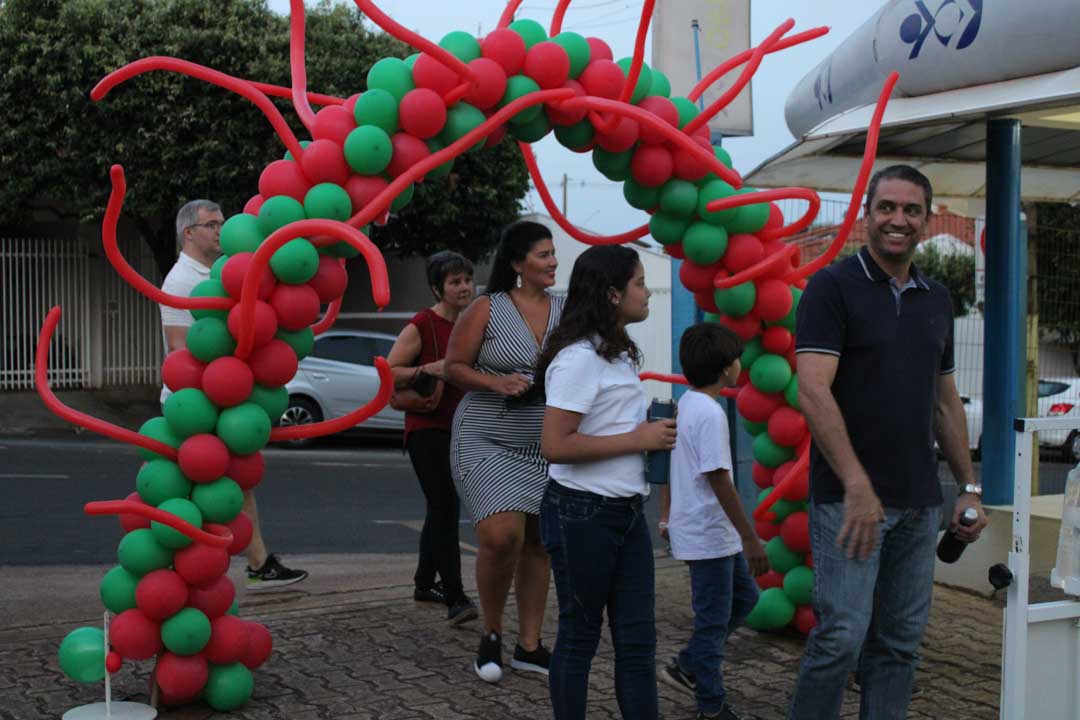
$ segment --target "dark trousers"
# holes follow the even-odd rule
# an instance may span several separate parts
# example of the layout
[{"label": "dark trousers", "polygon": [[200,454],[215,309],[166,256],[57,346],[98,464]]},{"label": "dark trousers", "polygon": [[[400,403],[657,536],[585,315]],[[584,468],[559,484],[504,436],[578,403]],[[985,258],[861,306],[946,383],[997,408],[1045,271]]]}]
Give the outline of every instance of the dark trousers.
[{"label": "dark trousers", "polygon": [[438,429],[422,429],[410,432],[406,445],[408,453],[426,500],[425,521],[420,535],[418,564],[414,579],[417,587],[429,587],[435,583],[436,572],[441,579],[448,597],[452,601],[463,593],[459,539],[459,499],[453,482],[450,465],[450,431]]}]

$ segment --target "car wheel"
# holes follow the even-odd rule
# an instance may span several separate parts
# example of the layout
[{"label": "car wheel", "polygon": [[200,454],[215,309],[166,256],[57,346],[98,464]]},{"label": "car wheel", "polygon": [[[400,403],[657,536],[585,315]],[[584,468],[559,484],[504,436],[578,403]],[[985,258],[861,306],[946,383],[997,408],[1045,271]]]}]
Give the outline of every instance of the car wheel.
[{"label": "car wheel", "polygon": [[1063,449],[1063,459],[1070,463],[1080,461],[1080,433],[1073,431],[1066,442]]},{"label": "car wheel", "polygon": [[[305,397],[295,396],[289,398],[289,403],[280,420],[279,426],[284,427],[317,423],[323,420],[323,413],[315,402]],[[299,449],[311,446],[315,440],[311,438],[305,438],[285,441],[281,443],[287,447]]]}]

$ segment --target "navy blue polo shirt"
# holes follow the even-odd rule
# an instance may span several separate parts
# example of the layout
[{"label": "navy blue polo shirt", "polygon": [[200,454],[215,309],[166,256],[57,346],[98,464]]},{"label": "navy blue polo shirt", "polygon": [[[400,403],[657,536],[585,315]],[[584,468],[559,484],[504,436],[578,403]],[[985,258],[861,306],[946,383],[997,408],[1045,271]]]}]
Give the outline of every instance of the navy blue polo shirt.
[{"label": "navy blue polo shirt", "polygon": [[[949,291],[941,284],[920,274],[912,264],[910,282],[902,288],[876,264],[865,246],[855,255],[818,271],[810,280],[797,308],[796,347],[797,353],[826,353],[840,358],[832,389],[856,454],[869,475],[875,491],[884,506],[903,508],[925,507],[942,503],[934,443],[934,430],[938,377],[955,371],[953,345],[953,311]],[[818,504],[843,500],[843,485],[814,443],[811,447],[811,496]]]}]

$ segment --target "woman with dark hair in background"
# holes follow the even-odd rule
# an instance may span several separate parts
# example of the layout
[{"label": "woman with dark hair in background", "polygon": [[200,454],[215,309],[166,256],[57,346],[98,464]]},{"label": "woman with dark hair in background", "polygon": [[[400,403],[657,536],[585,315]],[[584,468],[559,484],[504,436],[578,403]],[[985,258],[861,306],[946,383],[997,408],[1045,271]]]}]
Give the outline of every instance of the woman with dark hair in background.
[{"label": "woman with dark hair in background", "polygon": [[[463,393],[452,384],[443,382],[442,392],[431,392],[425,405],[405,413],[405,444],[426,500],[426,516],[420,537],[414,596],[415,600],[442,603],[448,607],[448,621],[455,625],[477,617],[477,609],[463,591],[459,538],[460,505],[450,467],[450,432],[454,414]],[[402,330],[388,356],[392,370],[397,391],[415,386],[417,378],[445,380],[444,367],[448,341],[459,315],[474,298],[473,264],[455,252],[443,251],[430,256],[427,265],[427,282],[437,302],[416,314]]]},{"label": "woman with dark hair in background", "polygon": [[651,541],[643,504],[649,493],[645,478],[644,451],[673,448],[676,434],[674,420],[646,422],[647,402],[638,374],[640,352],[626,331],[626,325],[646,320],[650,293],[645,284],[643,268],[635,252],[622,246],[599,246],[588,249],[575,261],[561,323],[551,336],[536,370],[547,396],[542,435],[542,454],[550,461],[548,485],[540,512],[541,537],[552,561],[559,606],[559,628],[550,667],[549,685],[555,720],[585,720],[589,673],[599,640],[606,609],[615,653],[615,691],[623,719],[655,720],[659,714],[654,660],[656,652],[654,566]]},{"label": "woman with dark hair in background", "polygon": [[551,232],[542,225],[521,220],[503,229],[487,290],[463,314],[452,335],[446,359],[446,379],[468,391],[455,414],[452,441],[452,465],[464,499],[474,521],[479,544],[476,571],[484,628],[474,668],[481,680],[498,683],[502,676],[502,617],[511,582],[515,587],[519,619],[518,639],[511,664],[515,669],[547,674],[550,655],[542,645],[540,635],[550,576],[550,563],[539,539],[538,513],[547,479],[547,465],[540,453],[540,436],[544,407],[541,398],[532,390],[536,361],[549,332],[559,323],[563,301],[546,290],[555,284],[556,257]]}]

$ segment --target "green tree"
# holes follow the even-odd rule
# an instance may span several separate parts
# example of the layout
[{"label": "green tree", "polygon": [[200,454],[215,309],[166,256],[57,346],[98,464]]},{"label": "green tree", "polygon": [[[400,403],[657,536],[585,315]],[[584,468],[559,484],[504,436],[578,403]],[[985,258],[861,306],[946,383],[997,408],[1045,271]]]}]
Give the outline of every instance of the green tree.
[{"label": "green tree", "polygon": [[934,245],[922,244],[917,251],[914,260],[921,272],[939,282],[949,290],[955,316],[959,317],[967,314],[975,305],[975,285],[974,278],[975,264],[974,253],[943,253]]},{"label": "green tree", "polygon": [[[285,151],[260,111],[243,98],[204,82],[159,71],[142,75],[119,87],[98,104],[89,100],[89,90],[108,73],[143,56],[175,56],[239,77],[289,86],[288,20],[270,11],[264,0],[5,0],[0,6],[0,161],[5,181],[0,187],[0,224],[26,225],[31,211],[51,208],[63,219],[99,223],[109,194],[108,169],[114,162],[124,165],[129,182],[124,211],[151,247],[163,272],[175,259],[175,210],[189,199],[206,196],[222,204],[227,215],[238,211],[256,191],[260,171]],[[508,143],[459,160],[451,177],[429,179],[419,186],[414,200],[393,223],[372,233],[375,241],[404,254],[429,252],[432,248],[453,247],[476,259],[492,248],[499,225],[515,217],[528,186],[523,164]],[[410,51],[404,44],[364,26],[357,9],[323,2],[308,11],[306,41],[309,90],[345,97],[364,90],[368,67],[383,56],[403,57]],[[300,139],[308,137],[286,100],[275,101]]]}]

